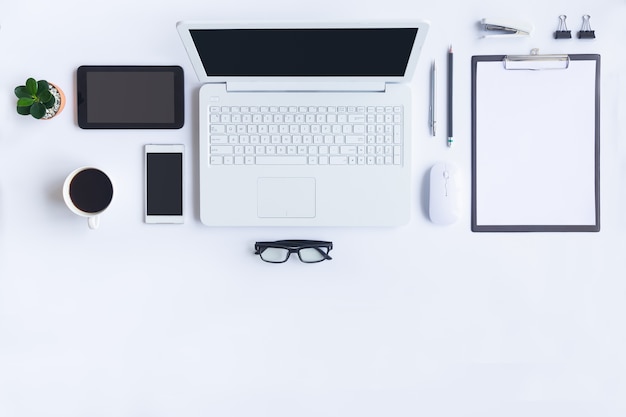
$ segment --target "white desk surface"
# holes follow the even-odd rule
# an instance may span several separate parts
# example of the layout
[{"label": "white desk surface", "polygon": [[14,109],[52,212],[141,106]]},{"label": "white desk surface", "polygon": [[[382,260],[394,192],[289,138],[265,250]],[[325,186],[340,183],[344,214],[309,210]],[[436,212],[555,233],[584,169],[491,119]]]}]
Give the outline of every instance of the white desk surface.
[{"label": "white desk surface", "polygon": [[[183,0],[164,2],[109,0],[105,1],[3,1],[0,7],[1,113],[0,134],[0,417],[29,417],[304,416],[484,416],[626,416],[626,256],[626,153],[624,139],[626,4],[625,0],[518,1],[319,0],[315,2]],[[410,224],[397,228],[207,228],[199,222],[197,163],[197,94],[199,85],[174,26],[182,19],[251,20],[368,20],[377,19],[425,18],[433,23],[413,81],[414,103],[413,206]],[[528,53],[534,46],[544,53],[600,53],[602,57],[601,148],[601,233],[478,234],[470,232],[470,56],[479,54]],[[186,70],[186,127],[173,131],[85,131],[76,126],[75,70],[81,64],[178,64]],[[186,223],[181,226],[143,224],[143,145],[147,143],[182,143],[187,146]],[[82,164],[105,168],[116,184],[116,196],[97,231],[88,230],[85,220],[70,213],[61,199],[61,184],[69,172]],[[455,162],[461,169],[465,211],[459,223],[442,228],[428,222],[424,192],[427,170],[439,160]],[[63,87],[71,100],[60,118],[46,122],[20,117],[14,110],[13,88],[30,76],[48,79]],[[439,83],[440,135],[432,139],[428,131],[429,67],[434,58],[443,69],[449,43],[455,50],[455,148],[445,147],[445,87]],[[255,240],[305,238],[333,240],[333,261],[306,266],[294,260],[282,265],[263,264],[252,252]],[[529,20],[535,27],[531,38],[480,39],[479,21],[486,16]],[[588,42],[574,38],[587,13],[598,38]],[[564,13],[574,39],[557,41],[551,37]]]}]

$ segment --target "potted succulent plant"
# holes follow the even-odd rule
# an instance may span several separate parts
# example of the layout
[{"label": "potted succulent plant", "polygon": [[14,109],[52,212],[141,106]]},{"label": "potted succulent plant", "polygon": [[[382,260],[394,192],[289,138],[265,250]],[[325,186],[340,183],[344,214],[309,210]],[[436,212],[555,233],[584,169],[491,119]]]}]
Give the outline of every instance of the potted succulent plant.
[{"label": "potted succulent plant", "polygon": [[44,80],[37,81],[33,78],[28,78],[25,84],[15,88],[14,92],[18,99],[17,104],[17,113],[21,115],[30,115],[37,119],[49,119],[60,113],[63,109],[65,104],[65,97],[63,91],[55,85]]}]

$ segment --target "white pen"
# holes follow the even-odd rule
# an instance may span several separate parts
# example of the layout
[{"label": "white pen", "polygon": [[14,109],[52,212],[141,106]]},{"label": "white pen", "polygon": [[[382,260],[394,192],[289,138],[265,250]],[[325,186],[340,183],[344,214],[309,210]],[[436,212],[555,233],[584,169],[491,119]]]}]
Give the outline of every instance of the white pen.
[{"label": "white pen", "polygon": [[436,118],[436,64],[434,60],[431,69],[431,90],[430,111],[431,133],[432,136],[436,136],[436,123],[437,125]]}]

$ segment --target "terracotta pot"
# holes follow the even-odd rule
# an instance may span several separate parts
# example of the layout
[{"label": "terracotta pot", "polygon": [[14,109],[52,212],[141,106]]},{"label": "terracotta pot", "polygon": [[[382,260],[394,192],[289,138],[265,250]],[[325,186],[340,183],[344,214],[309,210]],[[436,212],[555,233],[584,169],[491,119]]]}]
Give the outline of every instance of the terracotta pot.
[{"label": "terracotta pot", "polygon": [[[42,118],[42,120],[48,120],[52,118],[61,113],[65,106],[66,100],[65,94],[62,89],[61,89],[55,84],[49,82],[50,90],[53,95],[57,96],[57,100],[55,104],[51,109],[47,109],[45,114]],[[57,92],[58,96],[54,94]]]}]

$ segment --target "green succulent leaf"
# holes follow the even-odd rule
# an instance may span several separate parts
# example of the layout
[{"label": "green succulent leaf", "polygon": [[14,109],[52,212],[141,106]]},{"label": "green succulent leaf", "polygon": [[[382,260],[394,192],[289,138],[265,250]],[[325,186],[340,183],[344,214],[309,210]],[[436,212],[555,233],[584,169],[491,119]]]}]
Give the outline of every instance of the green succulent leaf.
[{"label": "green succulent leaf", "polygon": [[17,113],[21,115],[30,115],[30,106],[17,106]]},{"label": "green succulent leaf", "polygon": [[29,107],[35,103],[35,100],[31,97],[21,97],[23,98],[19,98],[17,103],[18,107]]},{"label": "green succulent leaf", "polygon": [[37,82],[37,96],[38,94],[41,98],[42,93],[43,95],[45,92],[49,92],[50,87],[48,82],[44,80],[41,80]]},{"label": "green succulent leaf", "polygon": [[56,97],[55,99],[54,95],[50,94],[50,96],[49,100],[45,101],[42,100],[42,102],[46,108],[50,109],[51,108],[55,105],[56,101]]},{"label": "green succulent leaf", "polygon": [[28,91],[26,87],[27,86],[17,86],[14,91],[16,96],[19,98],[32,97],[32,96]]},{"label": "green succulent leaf", "polygon": [[31,105],[30,113],[34,118],[39,119],[40,119],[45,115],[46,109],[44,105],[40,103],[33,103],[32,107]]},{"label": "green succulent leaf", "polygon": [[40,102],[45,103],[49,101],[54,99],[54,97],[50,91],[48,90],[43,90],[39,92],[38,91],[38,95]]},{"label": "green succulent leaf", "polygon": [[38,85],[35,79],[31,78],[28,78],[25,85],[27,90],[30,94],[30,95],[35,96],[37,92],[38,88]]}]

